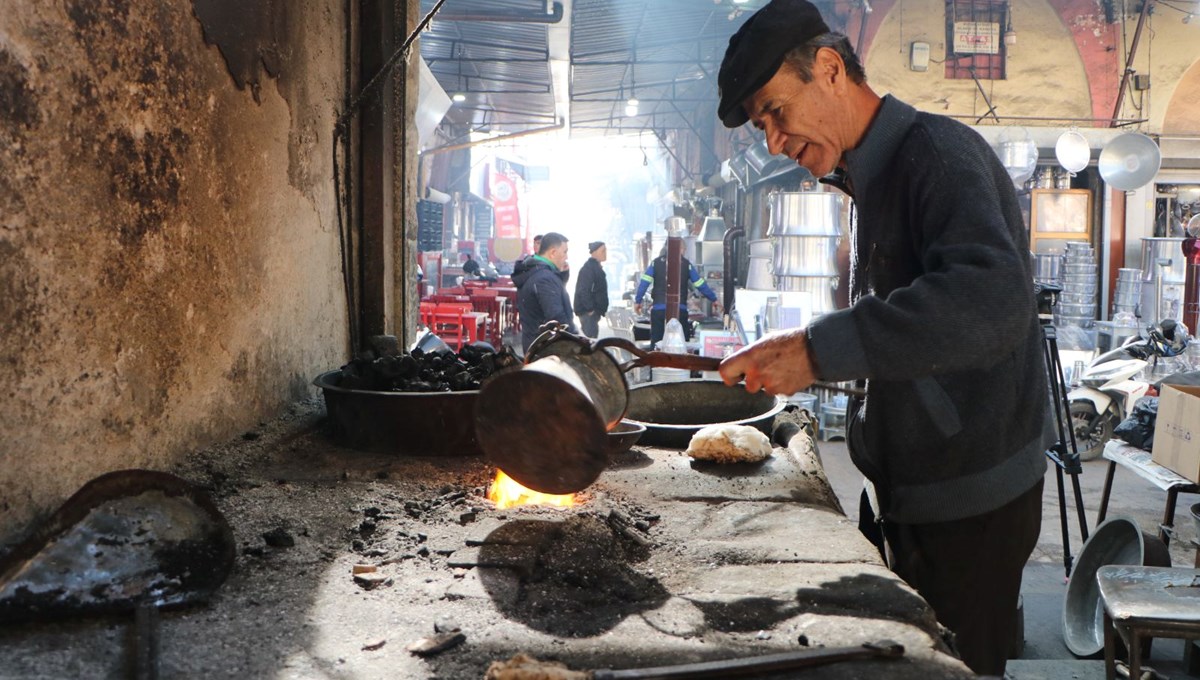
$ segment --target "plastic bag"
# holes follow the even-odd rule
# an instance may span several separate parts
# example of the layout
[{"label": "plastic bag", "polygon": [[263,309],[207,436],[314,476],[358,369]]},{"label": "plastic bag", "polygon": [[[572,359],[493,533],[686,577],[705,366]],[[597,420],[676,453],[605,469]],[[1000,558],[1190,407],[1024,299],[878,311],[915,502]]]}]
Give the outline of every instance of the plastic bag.
[{"label": "plastic bag", "polygon": [[1130,416],[1120,423],[1113,431],[1113,436],[1141,449],[1148,451],[1152,449],[1158,406],[1158,397],[1143,397],[1136,402]]}]

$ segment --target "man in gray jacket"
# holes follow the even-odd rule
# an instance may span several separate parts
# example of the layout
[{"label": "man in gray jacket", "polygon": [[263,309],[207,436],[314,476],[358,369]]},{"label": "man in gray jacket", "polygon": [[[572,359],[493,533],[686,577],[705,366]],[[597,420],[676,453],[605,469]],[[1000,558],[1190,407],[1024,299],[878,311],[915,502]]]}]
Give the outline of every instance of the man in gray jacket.
[{"label": "man in gray jacket", "polygon": [[728,128],[751,122],[764,132],[770,153],[786,156],[854,197],[858,216],[851,247],[851,307],[819,317],[806,328],[772,335],[726,358],[719,371],[728,384],[744,378],[747,390],[792,395],[816,381],[865,381],[868,395],[849,420],[848,439],[853,461],[875,486],[880,506],[876,515],[892,569],[918,590],[956,637],[957,650],[974,672],[1002,676],[1016,629],[1021,571],[1039,536],[1046,449],[1055,438],[1049,418],[1046,375],[1028,258],[1028,237],[1011,180],[991,148],[973,131],[952,119],[921,112],[892,97],[879,98],[866,83],[861,64],[844,36],[830,32],[816,8],[804,0],[771,0],[732,37],[719,74],[721,119]]}]

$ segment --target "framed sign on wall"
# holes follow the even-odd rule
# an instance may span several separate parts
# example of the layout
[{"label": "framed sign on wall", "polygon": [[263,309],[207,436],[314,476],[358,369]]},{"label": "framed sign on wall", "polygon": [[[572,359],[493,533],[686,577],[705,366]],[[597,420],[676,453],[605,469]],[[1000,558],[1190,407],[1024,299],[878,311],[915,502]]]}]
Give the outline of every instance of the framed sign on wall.
[{"label": "framed sign on wall", "polygon": [[1091,191],[1086,189],[1032,189],[1031,194],[1031,206],[1030,213],[1031,231],[1030,235],[1031,245],[1035,244],[1038,239],[1085,240],[1090,241],[1092,224]]}]

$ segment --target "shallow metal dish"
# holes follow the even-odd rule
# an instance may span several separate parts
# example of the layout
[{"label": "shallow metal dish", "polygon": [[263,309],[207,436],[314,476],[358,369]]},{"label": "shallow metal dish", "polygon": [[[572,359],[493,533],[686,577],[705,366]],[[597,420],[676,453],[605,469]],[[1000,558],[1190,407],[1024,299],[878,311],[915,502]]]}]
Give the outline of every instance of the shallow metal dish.
[{"label": "shallow metal dish", "polygon": [[607,433],[607,448],[610,456],[621,454],[627,451],[640,440],[646,431],[646,425],[639,423],[623,420]]},{"label": "shallow metal dish", "polygon": [[1063,608],[1063,638],[1070,651],[1078,656],[1087,657],[1097,655],[1104,649],[1103,622],[1103,603],[1100,598],[1096,575],[1100,567],[1110,565],[1170,566],[1170,558],[1166,546],[1157,538],[1141,531],[1135,520],[1125,517],[1112,517],[1096,528],[1079,554],[1070,578]]}]

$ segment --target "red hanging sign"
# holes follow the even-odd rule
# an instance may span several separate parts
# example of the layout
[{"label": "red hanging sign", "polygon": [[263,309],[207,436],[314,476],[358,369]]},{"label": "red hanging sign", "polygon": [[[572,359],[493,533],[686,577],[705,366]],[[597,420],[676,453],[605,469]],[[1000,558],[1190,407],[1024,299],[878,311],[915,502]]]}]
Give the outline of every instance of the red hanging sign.
[{"label": "red hanging sign", "polygon": [[490,174],[490,180],[488,188],[489,198],[493,206],[495,231],[494,236],[498,238],[521,238],[521,229],[517,187],[515,181],[507,175],[493,170]]}]

